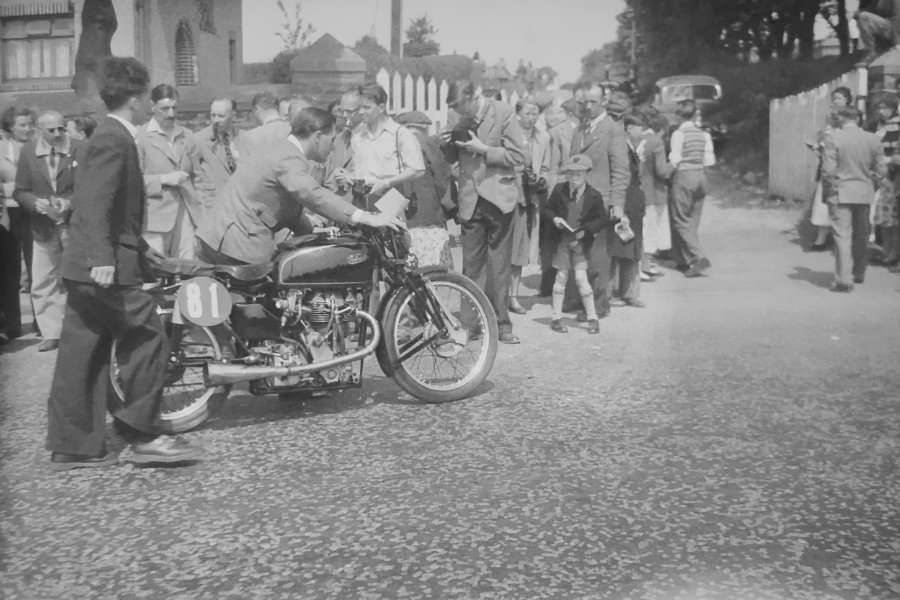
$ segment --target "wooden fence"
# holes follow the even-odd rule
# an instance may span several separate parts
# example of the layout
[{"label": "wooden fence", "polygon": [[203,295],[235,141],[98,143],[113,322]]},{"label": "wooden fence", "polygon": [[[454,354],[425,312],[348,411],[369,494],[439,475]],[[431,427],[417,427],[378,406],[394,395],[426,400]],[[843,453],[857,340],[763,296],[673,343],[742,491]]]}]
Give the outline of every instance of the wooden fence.
[{"label": "wooden fence", "polygon": [[815,192],[815,176],[818,163],[818,155],[807,148],[805,141],[815,142],[819,133],[825,125],[830,103],[830,94],[836,87],[847,86],[855,95],[866,96],[867,74],[866,69],[858,69],[846,73],[831,82],[795,95],[772,100],[769,107],[769,194],[792,200],[810,200]]},{"label": "wooden fence", "polygon": [[[448,90],[448,81],[427,80],[420,76],[414,79],[410,74],[402,75],[396,72],[392,74],[381,68],[376,75],[376,82],[387,91],[389,112],[393,114],[416,110],[424,113],[433,121],[432,132],[437,133],[446,125],[448,112],[446,101]],[[518,93],[514,91],[510,94],[502,89],[501,94],[503,101],[513,105],[520,100]],[[482,94],[482,89],[479,85],[476,90],[476,94]]]}]

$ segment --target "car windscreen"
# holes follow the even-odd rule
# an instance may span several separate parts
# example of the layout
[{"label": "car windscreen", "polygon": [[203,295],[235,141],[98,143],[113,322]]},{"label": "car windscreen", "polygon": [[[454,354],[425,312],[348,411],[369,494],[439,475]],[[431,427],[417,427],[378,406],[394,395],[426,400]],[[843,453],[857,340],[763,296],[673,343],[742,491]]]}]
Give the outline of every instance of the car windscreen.
[{"label": "car windscreen", "polygon": [[689,99],[696,100],[718,100],[720,97],[718,88],[714,85],[686,84],[678,84],[663,87],[661,91],[661,99],[664,104],[675,104],[680,101]]}]

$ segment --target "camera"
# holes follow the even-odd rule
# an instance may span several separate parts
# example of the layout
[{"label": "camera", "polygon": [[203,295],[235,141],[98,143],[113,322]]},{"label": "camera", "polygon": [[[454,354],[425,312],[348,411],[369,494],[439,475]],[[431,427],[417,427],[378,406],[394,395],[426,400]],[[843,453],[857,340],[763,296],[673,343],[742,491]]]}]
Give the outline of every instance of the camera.
[{"label": "camera", "polygon": [[525,167],[522,177],[523,181],[523,185],[526,190],[532,193],[547,193],[547,182],[545,178],[538,176],[531,167]]},{"label": "camera", "polygon": [[352,193],[356,196],[365,196],[369,194],[373,188],[373,184],[368,184],[362,179],[352,179],[351,189]]},{"label": "camera", "polygon": [[466,142],[472,140],[472,131],[477,130],[478,124],[473,117],[466,117],[461,119],[451,131],[450,138],[451,142]]}]

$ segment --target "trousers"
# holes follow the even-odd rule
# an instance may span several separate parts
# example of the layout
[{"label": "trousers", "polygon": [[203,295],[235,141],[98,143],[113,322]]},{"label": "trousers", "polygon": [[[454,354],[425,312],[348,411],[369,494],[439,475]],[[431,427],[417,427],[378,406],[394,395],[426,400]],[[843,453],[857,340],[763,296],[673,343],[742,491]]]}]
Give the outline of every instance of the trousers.
[{"label": "trousers", "polygon": [[670,203],[670,218],[672,226],[672,256],[676,263],[682,265],[690,265],[705,256],[699,240],[699,225],[701,220],[706,190],[706,175],[702,169],[677,171],[672,181]]},{"label": "trousers", "polygon": [[461,225],[461,241],[463,261],[463,274],[473,280],[483,289],[490,300],[496,313],[501,333],[511,331],[512,327],[508,310],[513,234],[513,213],[505,214],[489,201],[479,197],[472,217]]},{"label": "trousers", "polygon": [[854,277],[863,279],[867,266],[868,260],[869,216],[870,206],[866,204],[830,204],[830,211],[833,235],[835,242],[835,278],[837,283],[851,286]]},{"label": "trousers", "polygon": [[[52,452],[94,456],[104,451],[105,418],[107,410],[129,430],[150,434],[159,433],[159,412],[165,378],[168,344],[163,326],[156,311],[157,306],[152,296],[137,287],[115,286],[104,288],[88,283],[64,280],[68,294],[57,362],[48,403],[48,427],[46,448]],[[121,404],[113,391],[110,379],[110,351],[113,340],[118,340],[117,357],[120,384],[126,400]]]},{"label": "trousers", "polygon": [[68,231],[63,227],[57,227],[48,240],[35,238],[33,242],[31,298],[37,323],[44,339],[60,339],[66,304],[66,293],[61,274],[61,266],[64,247]]}]

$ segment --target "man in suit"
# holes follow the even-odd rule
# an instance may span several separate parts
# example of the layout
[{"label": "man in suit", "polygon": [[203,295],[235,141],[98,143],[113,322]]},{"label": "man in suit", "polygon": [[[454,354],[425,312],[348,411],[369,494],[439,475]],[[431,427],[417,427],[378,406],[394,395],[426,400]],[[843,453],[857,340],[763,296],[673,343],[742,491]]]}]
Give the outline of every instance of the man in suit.
[{"label": "man in suit", "polygon": [[842,107],[837,112],[839,128],[826,138],[822,166],[824,180],[835,193],[830,195],[828,200],[835,244],[835,280],[831,287],[833,292],[851,292],[854,284],[863,284],[867,265],[867,246],[869,235],[869,210],[874,197],[875,188],[885,180],[887,169],[880,139],[874,134],[862,130],[858,125],[859,112],[853,107]]},{"label": "man in suit", "polygon": [[[593,167],[588,176],[588,184],[600,193],[614,221],[624,217],[625,196],[630,180],[630,172],[627,143],[623,124],[618,120],[631,106],[626,95],[613,93],[608,100],[604,101],[602,88],[595,86],[583,92],[581,103],[586,116],[580,127],[573,134],[571,155],[584,154],[590,157]],[[610,293],[609,286],[611,260],[608,255],[604,256],[608,242],[609,230],[604,230],[592,246],[591,270],[589,274],[594,294],[598,317],[603,318],[609,314]],[[567,306],[577,305],[577,292],[571,285],[567,292]],[[586,320],[586,315],[579,313],[579,320]]]},{"label": "man in suit", "polygon": [[[134,58],[107,58],[100,67],[100,95],[109,110],[85,148],[75,181],[68,244],[64,252],[62,271],[68,294],[56,368],[48,404],[47,449],[52,452],[51,461],[55,470],[103,466],[116,462],[117,457],[106,450],[104,442],[107,406],[112,412],[116,429],[131,446],[131,461],[145,464],[182,463],[200,458],[199,449],[182,439],[159,434],[159,412],[166,375],[168,344],[154,298],[141,288],[148,253],[156,257],[141,236],[145,211],[144,184],[135,142],[136,124],[145,121],[149,107],[148,88],[149,76],[145,67]],[[120,377],[126,403],[116,401],[110,384],[109,353],[113,340],[118,341]]]},{"label": "man in suit", "polygon": [[31,298],[37,323],[43,336],[38,352],[54,351],[58,346],[65,312],[66,296],[60,271],[67,234],[67,224],[70,214],[77,159],[81,147],[79,142],[68,137],[62,115],[54,110],[41,114],[38,120],[39,135],[22,148],[18,166],[14,196],[17,202],[29,212],[33,239],[32,278]]},{"label": "man in suit", "polygon": [[283,117],[278,110],[279,102],[271,92],[263,91],[253,96],[251,103],[253,114],[259,125],[245,133],[245,154],[249,154],[257,149],[267,150],[273,144],[287,138],[291,133],[291,125],[287,118]]},{"label": "man in suit", "polygon": [[293,115],[293,135],[273,143],[266,153],[252,153],[242,162],[217,199],[215,208],[198,231],[198,257],[206,262],[222,264],[252,264],[270,262],[276,250],[275,232],[285,228],[301,228],[304,224],[303,208],[307,208],[334,221],[378,227],[401,228],[403,222],[391,215],[365,212],[321,186],[312,174],[313,163],[325,161],[333,140],[334,118],[329,112],[318,108],[306,108]]},{"label": "man in suit", "polygon": [[442,134],[444,151],[449,163],[459,163],[457,219],[461,222],[463,259],[463,273],[484,289],[491,301],[498,318],[501,343],[515,344],[521,341],[513,333],[508,311],[512,252],[513,214],[518,204],[520,191],[516,169],[525,166],[524,136],[511,106],[475,93],[475,86],[470,82],[452,82],[448,89],[447,104],[453,111],[449,117],[447,130]]},{"label": "man in suit", "polygon": [[333,146],[325,163],[324,186],[335,192],[343,198],[348,200],[352,198],[350,179],[355,170],[351,145],[352,133],[363,122],[360,114],[361,98],[357,88],[344,93],[341,97],[340,102],[336,109],[338,115],[336,122],[336,134]]},{"label": "man in suit", "polygon": [[196,196],[193,183],[199,168],[198,148],[191,132],[176,122],[178,91],[171,85],[161,84],[152,88],[153,116],[139,131],[137,142],[141,167],[144,177],[147,200],[144,238],[155,251],[166,256],[187,259],[193,258],[194,231],[201,218],[201,205]]},{"label": "man in suit", "polygon": [[213,99],[210,105],[210,125],[196,133],[194,137],[199,163],[194,186],[205,213],[213,207],[217,195],[234,172],[244,150],[244,134],[235,126],[234,119],[235,105],[233,99],[222,97]]}]

